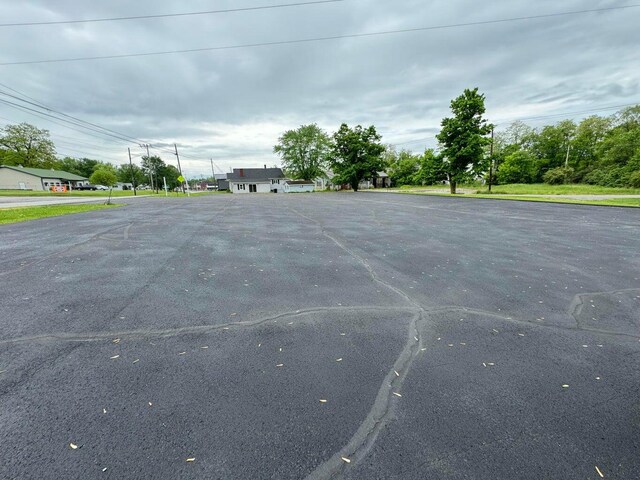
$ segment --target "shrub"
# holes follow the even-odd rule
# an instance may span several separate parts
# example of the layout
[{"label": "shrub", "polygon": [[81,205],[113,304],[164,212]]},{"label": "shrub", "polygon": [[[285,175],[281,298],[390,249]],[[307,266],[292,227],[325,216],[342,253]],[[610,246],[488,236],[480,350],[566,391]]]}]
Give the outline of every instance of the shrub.
[{"label": "shrub", "polygon": [[628,178],[628,186],[632,188],[640,188],[640,170],[639,170],[630,174]]},{"label": "shrub", "polygon": [[574,172],[573,168],[569,167],[559,167],[548,170],[543,176],[543,181],[548,184],[555,185],[566,183],[572,179]]}]

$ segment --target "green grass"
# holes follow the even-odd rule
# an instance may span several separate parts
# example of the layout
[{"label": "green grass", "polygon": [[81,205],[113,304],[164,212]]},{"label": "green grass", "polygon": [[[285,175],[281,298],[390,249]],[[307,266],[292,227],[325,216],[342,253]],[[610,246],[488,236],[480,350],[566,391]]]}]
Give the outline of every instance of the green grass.
[{"label": "green grass", "polygon": [[84,204],[76,204],[72,205],[62,205],[32,206],[0,209],[0,224],[5,224],[21,222],[43,218],[78,213],[115,207],[120,205]]},{"label": "green grass", "polygon": [[555,203],[561,203],[585,205],[613,206],[632,207],[640,207],[640,198],[617,198],[601,200],[589,200],[564,198],[534,197],[529,197],[525,195],[511,196],[508,195],[497,197],[491,195],[477,194],[478,195],[466,196],[466,198],[482,198],[496,200],[510,200],[536,202]]},{"label": "green grass", "polygon": [[[27,196],[50,197],[109,197],[109,191],[74,191],[63,193],[55,193],[44,191],[14,190],[0,190],[0,196]],[[112,193],[112,197],[124,197],[133,196],[133,191],[114,190]],[[155,194],[151,190],[137,190],[138,195],[148,195]],[[164,196],[164,191],[160,193]]]},{"label": "green grass", "polygon": [[[566,195],[590,194],[597,195],[601,194],[605,195],[640,194],[640,189],[604,187],[594,185],[582,184],[552,185],[544,184],[510,184],[506,185],[498,185],[492,187],[492,194],[523,195],[529,194]],[[488,193],[487,188],[483,187],[478,193]]]}]

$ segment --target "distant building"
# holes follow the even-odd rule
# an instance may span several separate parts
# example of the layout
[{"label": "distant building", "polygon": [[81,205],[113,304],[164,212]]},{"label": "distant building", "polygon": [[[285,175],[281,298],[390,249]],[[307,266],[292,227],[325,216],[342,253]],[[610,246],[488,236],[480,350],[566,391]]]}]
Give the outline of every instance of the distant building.
[{"label": "distant building", "polygon": [[227,174],[227,179],[229,183],[229,190],[233,193],[268,193],[272,192],[277,193],[282,191],[282,183],[286,178],[280,168],[267,168],[265,164],[264,168],[243,168],[233,169],[232,173]]},{"label": "distant building", "polygon": [[0,189],[12,189],[42,191],[50,191],[54,187],[65,187],[70,190],[77,186],[84,185],[89,183],[88,178],[62,171],[52,169],[30,168],[19,166],[0,166]]},{"label": "distant building", "polygon": [[382,188],[387,188],[391,186],[391,180],[389,176],[386,172],[376,172],[376,176],[362,180],[359,184],[359,189]]},{"label": "distant building", "polygon": [[229,190],[229,183],[227,179],[227,174],[225,173],[221,173],[223,174],[216,174],[214,175],[216,182],[218,191],[219,190]]},{"label": "distant building", "polygon": [[292,193],[313,192],[315,189],[315,185],[316,185],[314,181],[298,180],[286,180],[281,184],[283,185],[282,192],[285,193]]}]

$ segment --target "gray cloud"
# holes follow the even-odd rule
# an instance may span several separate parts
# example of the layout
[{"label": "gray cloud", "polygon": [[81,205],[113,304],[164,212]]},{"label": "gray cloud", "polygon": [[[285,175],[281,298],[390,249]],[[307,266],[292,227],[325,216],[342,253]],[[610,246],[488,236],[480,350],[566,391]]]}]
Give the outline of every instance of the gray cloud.
[{"label": "gray cloud", "polygon": [[[640,8],[477,26],[299,44],[107,60],[0,67],[0,81],[66,113],[159,145],[178,143],[190,175],[210,173],[209,157],[225,171],[230,167],[272,165],[278,161],[271,148],[283,130],[314,122],[331,132],[343,122],[376,125],[384,141],[417,151],[435,144],[435,135],[452,99],[468,87],[478,87],[487,97],[487,117],[507,120],[630,103],[640,100],[638,34]],[[420,0],[348,0],[333,4],[231,14],[56,26],[0,28],[0,43],[11,46],[0,51],[0,62],[78,57],[245,44],[469,22],[624,5],[619,1],[528,2],[524,0],[480,4],[467,0],[425,2]],[[210,1],[183,2],[92,2],[35,0],[0,4],[2,21],[53,20],[204,10],[212,9]],[[59,152],[72,153],[72,148],[118,164],[125,160],[128,145],[139,155],[142,150],[134,144],[89,137],[0,104],[0,122],[28,121],[51,131]],[[215,8],[253,6],[267,2],[225,0],[216,2]],[[166,161],[175,161],[170,152],[160,152]]]}]

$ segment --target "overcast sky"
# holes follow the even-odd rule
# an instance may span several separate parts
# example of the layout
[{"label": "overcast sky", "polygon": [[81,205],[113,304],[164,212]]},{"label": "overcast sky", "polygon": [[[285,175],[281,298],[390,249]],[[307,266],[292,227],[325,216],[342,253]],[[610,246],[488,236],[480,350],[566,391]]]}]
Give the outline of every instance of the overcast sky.
[{"label": "overcast sky", "polygon": [[[0,92],[15,94],[6,85],[54,109],[147,142],[155,148],[177,145],[187,177],[211,174],[210,157],[215,161],[216,173],[232,168],[280,164],[272,149],[280,133],[313,122],[332,134],[342,122],[375,126],[385,142],[417,152],[436,145],[435,135],[452,99],[466,88],[478,87],[486,96],[487,118],[503,129],[512,120],[565,113],[558,117],[524,120],[534,126],[569,118],[580,119],[590,112],[607,115],[617,110],[613,106],[640,103],[640,7],[607,11],[414,32],[290,44],[113,59],[0,66]],[[468,23],[630,5],[620,0],[508,1],[479,2],[468,0],[346,0],[331,3],[202,15],[58,25],[0,27],[0,64],[5,63],[244,45]],[[0,23],[42,22],[191,12],[296,3],[296,0],[228,0],[156,1],[0,0]],[[90,136],[0,103],[0,126],[25,121],[50,130],[59,155],[94,158],[120,164],[126,160],[129,146],[137,163],[144,150],[136,144],[94,134]],[[151,150],[173,165],[176,158],[165,150]],[[0,100],[17,101],[0,94]]]}]

